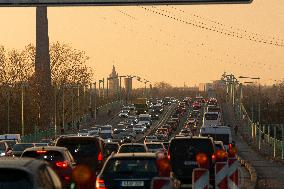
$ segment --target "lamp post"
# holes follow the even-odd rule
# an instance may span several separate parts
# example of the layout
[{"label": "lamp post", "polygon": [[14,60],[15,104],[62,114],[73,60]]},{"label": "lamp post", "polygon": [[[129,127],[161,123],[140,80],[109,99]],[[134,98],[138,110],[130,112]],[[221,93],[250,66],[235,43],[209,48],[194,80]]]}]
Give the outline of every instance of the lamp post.
[{"label": "lamp post", "polygon": [[[254,103],[252,100],[252,104],[251,117],[253,123],[254,120]],[[246,84],[253,84],[253,82],[243,82]]]},{"label": "lamp post", "polygon": [[24,90],[26,85],[27,87],[27,84],[22,82],[21,85],[21,121],[22,137],[25,133],[25,129],[24,120]]}]

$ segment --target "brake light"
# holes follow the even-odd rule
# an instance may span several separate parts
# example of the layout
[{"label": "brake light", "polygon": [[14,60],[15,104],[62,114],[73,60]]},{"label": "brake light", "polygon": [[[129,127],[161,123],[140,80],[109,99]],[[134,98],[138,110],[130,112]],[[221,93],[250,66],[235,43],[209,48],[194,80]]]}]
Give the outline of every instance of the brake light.
[{"label": "brake light", "polygon": [[62,168],[67,168],[68,167],[68,163],[66,162],[56,162],[56,166]]},{"label": "brake light", "polygon": [[98,161],[102,161],[103,159],[102,152],[99,152],[98,156],[97,160],[98,158]]},{"label": "brake light", "polygon": [[39,150],[37,151],[36,152],[36,153],[41,154],[43,154],[47,152],[46,150]]},{"label": "brake light", "polygon": [[233,145],[230,143],[228,147],[230,148],[228,149],[232,149]]},{"label": "brake light", "polygon": [[170,160],[171,156],[170,158],[170,154],[169,151],[167,156],[168,160]]},{"label": "brake light", "polygon": [[101,179],[97,178],[96,181],[96,189],[106,189],[105,184],[103,179]]}]

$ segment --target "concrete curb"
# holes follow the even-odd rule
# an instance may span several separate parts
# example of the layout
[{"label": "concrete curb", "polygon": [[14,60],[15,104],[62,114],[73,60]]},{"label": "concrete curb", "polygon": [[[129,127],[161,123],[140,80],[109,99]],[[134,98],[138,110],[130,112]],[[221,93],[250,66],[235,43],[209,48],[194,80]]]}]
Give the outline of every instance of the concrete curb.
[{"label": "concrete curb", "polygon": [[249,172],[251,177],[250,181],[251,179],[251,181],[250,185],[246,188],[248,189],[256,189],[257,185],[258,176],[256,171],[254,167],[247,161],[243,159],[239,156],[237,156],[237,158],[242,165],[244,165]]}]

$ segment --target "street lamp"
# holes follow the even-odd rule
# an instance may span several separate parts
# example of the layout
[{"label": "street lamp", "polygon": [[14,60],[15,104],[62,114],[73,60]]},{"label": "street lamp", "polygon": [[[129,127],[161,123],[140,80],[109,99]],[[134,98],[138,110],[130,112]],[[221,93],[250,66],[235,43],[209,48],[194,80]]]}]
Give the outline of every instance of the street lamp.
[{"label": "street lamp", "polygon": [[24,117],[24,87],[28,86],[27,85],[26,83],[22,82],[21,85],[21,124],[22,128],[21,126],[22,132],[21,131],[22,135],[23,136],[25,132]]}]

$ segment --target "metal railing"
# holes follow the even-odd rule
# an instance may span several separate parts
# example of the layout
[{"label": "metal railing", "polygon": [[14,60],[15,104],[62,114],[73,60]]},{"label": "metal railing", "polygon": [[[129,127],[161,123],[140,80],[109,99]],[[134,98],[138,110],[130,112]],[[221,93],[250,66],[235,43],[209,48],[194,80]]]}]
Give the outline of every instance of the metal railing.
[{"label": "metal railing", "polygon": [[[239,128],[239,132],[242,134],[244,139],[251,143],[259,150],[267,155],[271,156],[275,158],[279,158],[284,159],[284,128],[283,124],[261,124],[252,121],[246,109],[243,104],[235,104],[234,108],[235,114],[239,121],[242,126],[242,127]],[[281,135],[279,138],[279,133],[281,133]]]}]

